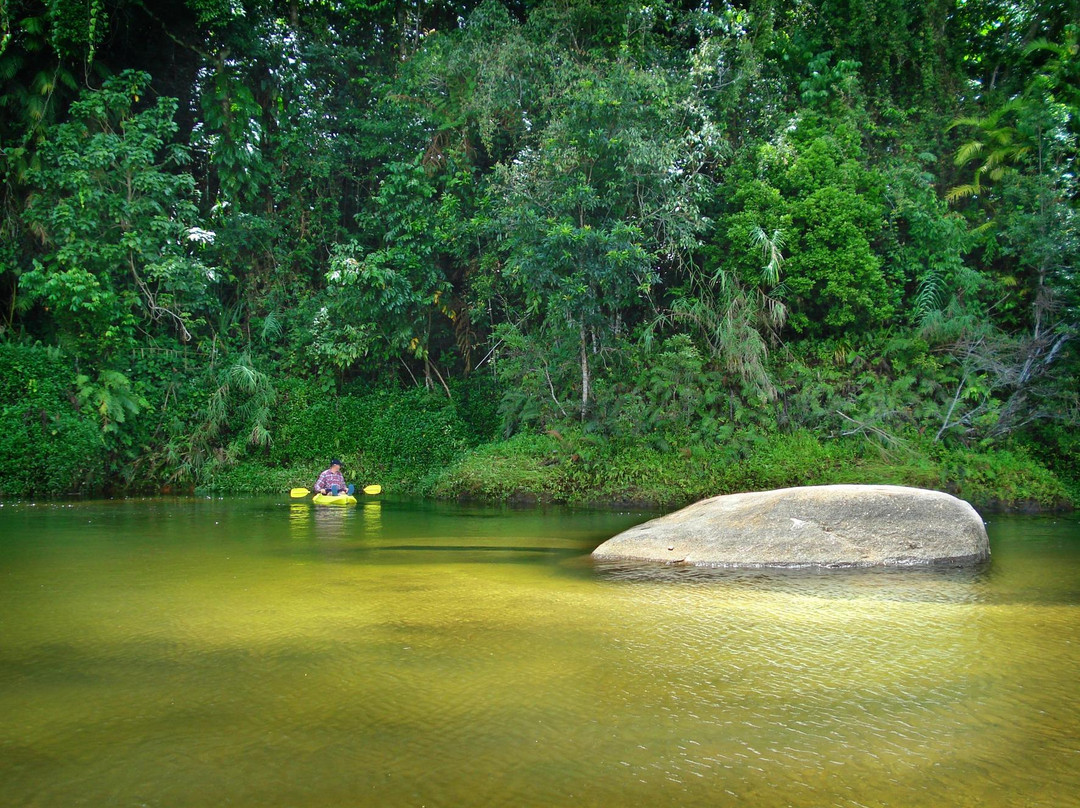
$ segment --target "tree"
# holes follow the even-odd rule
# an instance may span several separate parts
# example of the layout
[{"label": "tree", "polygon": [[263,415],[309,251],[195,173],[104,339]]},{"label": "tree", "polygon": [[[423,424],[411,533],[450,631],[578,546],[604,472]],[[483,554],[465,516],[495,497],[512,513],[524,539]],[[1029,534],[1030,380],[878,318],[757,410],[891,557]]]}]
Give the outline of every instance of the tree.
[{"label": "tree", "polygon": [[705,187],[701,170],[711,154],[707,144],[700,151],[695,147],[708,138],[709,121],[694,113],[691,103],[672,103],[672,90],[663,76],[646,73],[621,60],[607,68],[563,66],[548,114],[549,121],[533,146],[522,151],[513,162],[499,167],[493,200],[492,231],[500,234],[498,248],[506,263],[502,278],[524,305],[523,315],[542,318],[549,328],[568,328],[577,334],[580,362],[579,413],[584,420],[589,410],[592,360],[602,349],[609,336],[616,336],[630,311],[648,305],[650,291],[664,273],[676,272],[688,258],[702,224],[697,202]]},{"label": "tree", "polygon": [[995,350],[978,352],[998,382],[999,397],[1004,401],[991,433],[1004,436],[1037,418],[1054,416],[1050,403],[1068,391],[1067,347],[1077,334],[1080,297],[1075,271],[1080,255],[1080,231],[1075,207],[1078,191],[1075,165],[1080,124],[1080,95],[1076,90],[1077,29],[1069,27],[1062,45],[1038,40],[1023,51],[1029,56],[1048,57],[1030,76],[1023,91],[984,115],[957,119],[952,127],[974,130],[974,136],[957,148],[956,163],[964,169],[976,163],[973,180],[953,188],[948,197],[963,204],[976,233],[985,270],[995,281],[997,315],[995,325],[1007,333],[994,337]]},{"label": "tree", "polygon": [[411,164],[393,163],[378,195],[379,210],[377,247],[368,251],[359,240],[339,246],[334,252],[327,275],[330,297],[314,323],[315,351],[343,369],[365,356],[392,361],[408,355],[423,362],[425,385],[430,389],[436,375],[449,395],[449,389],[432,360],[430,346],[435,318],[454,320],[455,312],[448,306],[451,288],[442,268],[440,229],[440,207],[443,196],[418,160]]},{"label": "tree", "polygon": [[24,217],[41,245],[38,254],[20,277],[20,291],[49,312],[62,336],[71,340],[73,351],[102,362],[132,348],[142,333],[172,333],[183,342],[191,340],[194,320],[207,309],[208,291],[216,275],[196,257],[200,245],[214,236],[200,225],[192,176],[176,170],[188,161],[187,149],[174,143],[176,101],[164,97],[145,107],[140,103],[150,81],[148,74],[129,71],[107,80],[101,89],[85,91],[71,109],[71,120],[50,129],[41,148],[41,166],[30,172],[27,179],[33,190]]}]

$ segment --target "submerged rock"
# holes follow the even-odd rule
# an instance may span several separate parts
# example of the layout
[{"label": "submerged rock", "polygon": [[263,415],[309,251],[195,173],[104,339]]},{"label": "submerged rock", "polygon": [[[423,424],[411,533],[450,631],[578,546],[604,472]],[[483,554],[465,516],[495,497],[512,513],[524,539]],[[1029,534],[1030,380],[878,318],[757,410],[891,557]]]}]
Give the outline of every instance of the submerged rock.
[{"label": "submerged rock", "polygon": [[851,567],[975,563],[989,558],[989,544],[983,520],[969,503],[941,492],[906,487],[879,485],[833,485],[804,487],[713,497],[631,528],[601,544],[592,555],[599,559],[628,559],[729,567]]}]

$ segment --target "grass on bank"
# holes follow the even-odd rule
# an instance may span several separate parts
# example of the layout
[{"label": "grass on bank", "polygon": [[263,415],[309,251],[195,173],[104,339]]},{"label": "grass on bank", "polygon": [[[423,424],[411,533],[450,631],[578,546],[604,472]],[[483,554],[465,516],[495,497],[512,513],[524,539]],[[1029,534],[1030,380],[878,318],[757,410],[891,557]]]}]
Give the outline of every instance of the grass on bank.
[{"label": "grass on bank", "polygon": [[[1072,507],[1069,486],[1023,448],[990,450],[946,449],[939,446],[899,447],[887,451],[858,439],[821,439],[806,431],[752,439],[737,447],[662,447],[641,443],[611,444],[574,431],[524,434],[462,450],[451,463],[418,462],[416,456],[381,457],[369,449],[342,453],[346,478],[359,486],[378,483],[389,493],[417,494],[437,498],[496,502],[616,504],[675,507],[714,495],[797,486],[846,483],[903,485],[946,491],[985,509],[1052,509]],[[241,494],[284,493],[295,487],[310,487],[326,463],[324,459],[281,464],[267,458],[248,458],[233,466],[219,468],[197,491]]]},{"label": "grass on bank", "polygon": [[939,447],[899,447],[887,451],[857,439],[820,440],[806,431],[761,438],[739,448],[659,448],[641,444],[617,446],[598,443],[580,434],[555,433],[518,435],[506,441],[482,445],[434,477],[425,493],[438,497],[506,501],[541,501],[583,503],[634,503],[674,506],[721,494],[796,486],[848,483],[904,485],[946,491],[985,508],[1061,508],[1072,504],[1064,483],[1023,450],[946,450]]},{"label": "grass on bank", "polygon": [[[525,433],[463,451],[456,461],[444,466],[373,456],[371,452],[344,453],[346,479],[358,485],[381,484],[387,492],[419,494],[436,498],[505,502],[542,502],[588,504],[630,504],[675,507],[714,495],[797,486],[849,483],[903,485],[949,492],[983,509],[1054,509],[1072,506],[1067,486],[1023,448],[1011,450],[944,449],[939,446],[882,448],[857,439],[822,440],[806,431],[755,439],[736,447],[660,447],[638,443],[617,445],[599,441],[585,434],[552,432],[540,434]],[[325,463],[311,463],[277,466],[258,460],[248,460],[228,469],[219,470],[204,490],[237,493],[274,493],[312,485]]]}]

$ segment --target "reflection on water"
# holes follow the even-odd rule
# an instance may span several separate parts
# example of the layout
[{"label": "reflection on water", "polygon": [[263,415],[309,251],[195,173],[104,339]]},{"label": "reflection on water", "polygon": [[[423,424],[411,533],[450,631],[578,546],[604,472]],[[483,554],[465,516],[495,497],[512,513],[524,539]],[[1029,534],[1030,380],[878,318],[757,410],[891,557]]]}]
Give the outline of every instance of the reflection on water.
[{"label": "reflection on water", "polygon": [[311,508],[313,528],[313,537],[323,540],[337,539],[344,539],[357,515],[355,507],[334,505],[326,506],[313,505]]},{"label": "reflection on water", "polygon": [[306,503],[299,503],[293,502],[289,507],[289,522],[290,534],[293,539],[300,540],[304,540],[310,537],[311,529],[311,506]]},{"label": "reflection on water", "polygon": [[373,536],[377,536],[381,530],[382,520],[382,503],[378,500],[374,501],[367,501],[362,504],[362,512],[365,532]]},{"label": "reflection on water", "polygon": [[990,523],[993,560],[980,568],[862,571],[740,571],[590,562],[594,545],[647,515],[584,511],[524,511],[367,500],[350,509],[255,499],[231,501],[156,500],[0,509],[0,780],[11,805],[292,806],[370,805],[945,806],[1063,806],[1080,804],[1080,711],[1074,695],[1080,652],[1080,530],[1074,520],[1007,518]]},{"label": "reflection on water", "polygon": [[326,505],[317,505],[308,502],[290,504],[289,524],[291,536],[295,539],[317,538],[324,540],[345,540],[353,534],[357,521],[362,522],[362,531],[371,536],[377,535],[381,527],[381,501],[365,501],[356,506]]}]

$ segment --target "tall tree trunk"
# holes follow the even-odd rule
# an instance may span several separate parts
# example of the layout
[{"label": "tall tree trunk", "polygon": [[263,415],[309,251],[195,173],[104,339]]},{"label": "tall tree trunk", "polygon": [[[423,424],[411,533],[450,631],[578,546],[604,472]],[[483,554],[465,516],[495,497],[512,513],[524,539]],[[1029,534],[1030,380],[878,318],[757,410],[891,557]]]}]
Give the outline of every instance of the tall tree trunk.
[{"label": "tall tree trunk", "polygon": [[584,422],[587,416],[590,393],[590,371],[588,359],[587,333],[583,319],[580,325],[580,350],[582,379],[581,420]]}]

